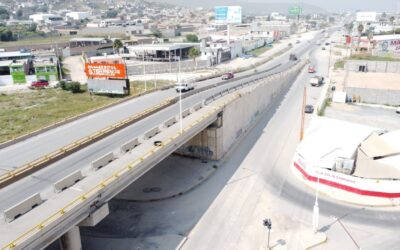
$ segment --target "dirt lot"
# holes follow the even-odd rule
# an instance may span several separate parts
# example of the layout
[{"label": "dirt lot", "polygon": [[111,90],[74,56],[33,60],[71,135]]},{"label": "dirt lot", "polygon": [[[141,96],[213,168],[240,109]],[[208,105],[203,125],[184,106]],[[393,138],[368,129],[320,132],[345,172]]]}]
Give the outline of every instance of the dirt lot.
[{"label": "dirt lot", "polygon": [[364,106],[353,104],[332,103],[325,111],[325,116],[328,117],[351,122],[363,124],[375,127],[385,129],[389,131],[398,130],[400,129],[400,114],[395,114],[395,108],[389,107],[382,107]]}]

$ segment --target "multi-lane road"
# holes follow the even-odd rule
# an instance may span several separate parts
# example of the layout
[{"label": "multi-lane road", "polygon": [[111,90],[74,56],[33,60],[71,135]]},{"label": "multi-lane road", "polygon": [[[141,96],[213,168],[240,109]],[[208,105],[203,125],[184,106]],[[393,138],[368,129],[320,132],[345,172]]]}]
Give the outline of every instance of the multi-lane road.
[{"label": "multi-lane road", "polygon": [[[155,105],[163,100],[177,95],[174,90],[164,90],[140,97],[67,124],[16,144],[0,150],[1,168],[4,171],[10,170],[40,157],[61,147],[132,115]],[[89,167],[90,162],[107,153],[116,149],[124,143],[133,138],[142,134],[148,130],[180,112],[177,103],[126,128],[56,162],[39,171],[0,190],[0,211],[4,210],[35,193],[40,192],[45,195],[51,195],[52,183],[77,170]],[[304,41],[303,43],[294,46],[292,50],[259,67],[258,71],[274,68],[269,74],[281,71],[292,66],[293,62],[288,62],[288,53],[304,54],[312,45]],[[237,77],[248,76],[246,79],[234,81],[223,86],[218,86],[184,99],[182,103],[183,109],[190,107],[211,95],[219,92],[227,87],[236,85],[253,77],[254,69],[237,74]],[[218,77],[198,84],[200,86],[213,85],[221,81]]]}]

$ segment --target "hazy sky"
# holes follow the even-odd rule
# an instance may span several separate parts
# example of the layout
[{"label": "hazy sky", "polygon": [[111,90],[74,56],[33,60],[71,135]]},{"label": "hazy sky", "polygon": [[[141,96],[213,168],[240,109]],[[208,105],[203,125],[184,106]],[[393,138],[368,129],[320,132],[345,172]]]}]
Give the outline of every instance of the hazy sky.
[{"label": "hazy sky", "polygon": [[[323,8],[327,10],[336,10],[334,11],[343,10],[352,10],[352,11],[360,9],[361,10],[369,10],[384,11],[388,11],[395,12],[396,10],[400,12],[400,0],[302,0],[299,2],[302,2],[316,5]],[[296,3],[300,1],[294,0],[269,0],[265,1],[261,0],[246,0],[252,2],[291,2]]]}]

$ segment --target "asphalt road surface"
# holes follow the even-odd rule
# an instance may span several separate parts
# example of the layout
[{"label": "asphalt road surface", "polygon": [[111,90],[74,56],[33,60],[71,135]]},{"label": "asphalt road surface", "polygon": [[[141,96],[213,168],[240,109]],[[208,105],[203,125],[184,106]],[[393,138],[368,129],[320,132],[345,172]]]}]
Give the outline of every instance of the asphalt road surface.
[{"label": "asphalt road surface", "polygon": [[[290,163],[299,139],[299,133],[303,87],[307,86],[308,104],[315,104],[320,94],[321,88],[309,87],[308,82],[311,76],[303,71],[282,103],[275,103],[271,109],[264,113],[260,122],[233,149],[214,175],[195,190],[174,199],[147,203],[135,203],[114,199],[111,203],[113,213],[102,222],[98,227],[82,230],[84,246],[88,248],[105,249],[109,246],[128,249],[174,249],[181,241],[185,241],[182,249],[266,249],[267,230],[262,226],[262,219],[272,218],[271,245],[276,249],[299,249],[302,233],[312,227],[312,209],[315,199],[315,191],[307,187],[294,177],[290,169]],[[396,234],[400,220],[400,214],[397,208],[385,208],[377,209],[344,204],[323,196],[319,196],[320,218],[319,229],[328,235],[328,242],[314,249],[399,249],[400,240]],[[326,76],[327,62],[327,55],[317,50],[311,57],[312,61],[318,68],[318,73]],[[307,114],[306,125],[312,117]]]},{"label": "asphalt road surface", "polygon": [[[173,116],[179,114],[179,105],[175,104],[124,129],[97,142],[43,169],[0,190],[0,212],[37,192],[41,192],[43,198],[47,198],[52,195],[52,184],[67,175],[79,169],[88,168],[91,162],[105,154],[114,150],[129,140],[138,136]],[[93,132],[133,114],[138,106],[144,109],[157,103],[164,98],[177,95],[173,90],[159,92],[155,95],[150,94],[126,103],[114,107],[55,129],[28,140],[9,147],[4,149],[0,150],[0,157],[2,160],[3,168],[15,167],[41,155],[64,145],[68,141],[73,141],[88,134],[89,130]],[[243,75],[250,75],[246,79],[234,81],[223,86],[216,87],[184,99],[182,102],[183,109],[190,107],[203,100],[207,97],[224,89],[230,86],[234,86],[242,82],[247,81],[253,77],[253,71],[239,73],[237,77]],[[274,60],[259,67],[259,71],[270,68],[278,64],[283,64],[279,67],[274,69],[269,73],[279,72],[292,66],[294,62],[288,61],[288,52]],[[299,55],[306,53],[309,49],[314,47],[313,43],[304,42],[294,47],[295,53]],[[220,81],[220,78],[201,83],[204,85],[209,84],[213,84]]]}]

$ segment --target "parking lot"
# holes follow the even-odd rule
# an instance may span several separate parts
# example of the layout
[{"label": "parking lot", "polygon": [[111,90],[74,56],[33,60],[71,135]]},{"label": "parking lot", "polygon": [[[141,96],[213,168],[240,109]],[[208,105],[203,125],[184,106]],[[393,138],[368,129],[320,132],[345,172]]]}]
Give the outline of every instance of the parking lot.
[{"label": "parking lot", "polygon": [[358,123],[384,129],[389,131],[398,130],[400,129],[400,114],[397,114],[394,107],[385,107],[373,106],[350,104],[337,103],[333,103],[328,107],[326,108],[325,115],[327,117],[343,120],[351,122]]}]

